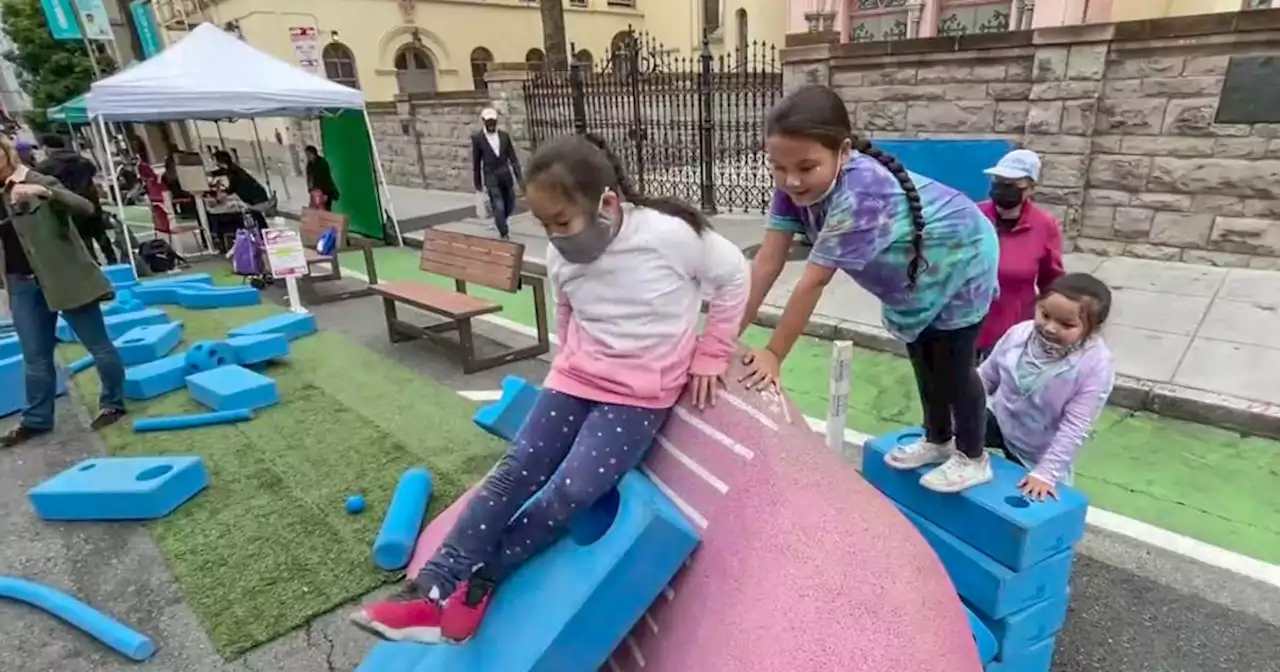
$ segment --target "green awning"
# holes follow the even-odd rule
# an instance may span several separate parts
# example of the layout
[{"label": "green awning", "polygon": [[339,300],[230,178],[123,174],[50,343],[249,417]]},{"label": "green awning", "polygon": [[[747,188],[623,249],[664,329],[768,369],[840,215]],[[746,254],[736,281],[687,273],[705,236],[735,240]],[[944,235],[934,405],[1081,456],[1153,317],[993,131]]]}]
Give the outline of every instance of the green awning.
[{"label": "green awning", "polygon": [[50,120],[68,124],[78,125],[89,124],[89,119],[87,108],[87,103],[85,95],[80,95],[62,104],[47,110],[46,115]]}]

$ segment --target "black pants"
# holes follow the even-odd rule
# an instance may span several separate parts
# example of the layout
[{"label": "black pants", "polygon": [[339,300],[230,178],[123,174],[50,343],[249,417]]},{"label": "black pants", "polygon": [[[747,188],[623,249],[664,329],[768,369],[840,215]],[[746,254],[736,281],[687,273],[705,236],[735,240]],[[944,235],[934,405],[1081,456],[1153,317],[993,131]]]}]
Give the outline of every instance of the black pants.
[{"label": "black pants", "polygon": [[1002,431],[994,415],[988,409],[985,419],[985,430],[984,443],[985,447],[1001,450],[1006,459],[1021,466],[1025,466],[1023,462],[1016,456],[1012,453],[1004,439]]},{"label": "black pants", "polygon": [[954,438],[958,450],[968,457],[977,458],[983,455],[985,408],[985,390],[977,372],[976,359],[976,340],[981,328],[980,324],[954,330],[926,329],[907,349],[917,382],[922,403],[927,441],[941,444]]},{"label": "black pants", "polygon": [[114,246],[100,218],[96,218],[76,222],[76,227],[92,259],[97,263],[102,263],[95,249],[95,243],[101,248],[102,254],[108,265],[118,264],[118,257]]}]

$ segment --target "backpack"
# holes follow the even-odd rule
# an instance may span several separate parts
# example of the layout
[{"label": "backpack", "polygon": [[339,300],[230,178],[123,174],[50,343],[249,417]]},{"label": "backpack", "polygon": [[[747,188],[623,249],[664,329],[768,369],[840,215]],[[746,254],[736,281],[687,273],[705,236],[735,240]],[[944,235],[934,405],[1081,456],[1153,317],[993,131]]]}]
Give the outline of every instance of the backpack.
[{"label": "backpack", "polygon": [[253,232],[241,228],[237,233],[231,251],[231,259],[233,271],[236,275],[249,276],[263,275],[258,242]]},{"label": "backpack", "polygon": [[171,271],[181,266],[187,265],[187,260],[176,252],[167,241],[160,239],[154,239],[140,244],[138,248],[138,257],[147,268],[154,273],[163,273]]}]

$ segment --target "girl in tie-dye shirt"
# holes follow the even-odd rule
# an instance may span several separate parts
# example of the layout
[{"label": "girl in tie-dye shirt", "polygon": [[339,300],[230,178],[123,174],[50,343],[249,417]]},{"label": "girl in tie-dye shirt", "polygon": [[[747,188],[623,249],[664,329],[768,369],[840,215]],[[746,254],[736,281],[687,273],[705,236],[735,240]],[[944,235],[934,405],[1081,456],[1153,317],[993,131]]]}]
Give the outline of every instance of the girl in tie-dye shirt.
[{"label": "girl in tie-dye shirt", "polygon": [[753,262],[751,297],[742,327],[750,323],[781,271],[794,235],[803,234],[814,244],[804,274],[794,288],[768,347],[748,354],[749,380],[760,386],[772,384],[779,375],[780,364],[803,331],[823,291],[836,271],[842,271],[881,301],[885,328],[906,344],[921,394],[926,434],[920,441],[894,449],[885,460],[901,470],[942,463],[920,480],[923,486],[942,492],[956,492],[992,479],[990,464],[983,449],[985,409],[984,391],[976,369],[975,346],[982,322],[997,292],[998,240],[995,231],[974,203],[956,190],[905,170],[894,158],[853,134],[847,110],[838,95],[824,86],[806,86],[791,93],[771,111],[766,124],[766,143],[776,185],[766,237]]}]

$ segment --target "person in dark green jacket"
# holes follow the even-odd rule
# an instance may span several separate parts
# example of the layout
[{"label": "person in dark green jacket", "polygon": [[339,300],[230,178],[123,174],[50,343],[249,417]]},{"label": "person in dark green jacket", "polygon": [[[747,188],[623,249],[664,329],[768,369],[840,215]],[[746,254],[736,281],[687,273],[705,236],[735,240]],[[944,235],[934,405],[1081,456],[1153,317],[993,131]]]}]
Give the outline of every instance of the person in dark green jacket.
[{"label": "person in dark green jacket", "polygon": [[54,357],[57,317],[61,314],[94,359],[102,384],[98,413],[91,426],[97,430],[119,421],[125,413],[123,393],[124,369],[119,353],[107,333],[99,302],[113,298],[113,289],[90,256],[72,221],[77,216],[93,215],[93,203],[63,187],[56,179],[37,173],[23,164],[11,142],[0,136],[0,268],[24,362],[26,405],[20,423],[0,437],[0,448],[11,448],[53,430],[57,375]]}]

